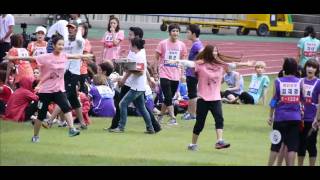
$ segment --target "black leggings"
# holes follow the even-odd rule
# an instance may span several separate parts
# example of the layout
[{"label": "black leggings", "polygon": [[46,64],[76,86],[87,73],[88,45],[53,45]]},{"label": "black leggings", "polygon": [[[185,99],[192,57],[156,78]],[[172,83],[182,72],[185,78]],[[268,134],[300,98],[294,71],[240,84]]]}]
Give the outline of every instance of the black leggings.
[{"label": "black leggings", "polygon": [[298,156],[305,156],[306,152],[307,151],[308,151],[309,157],[316,157],[317,155],[317,145],[316,147],[317,141],[317,137],[318,131],[313,132],[308,138],[308,133],[309,131],[312,127],[312,122],[306,122],[305,120],[304,125],[304,127],[302,131],[301,130],[299,134],[300,142],[299,140]]},{"label": "black leggings", "polygon": [[80,87],[79,91],[84,93],[87,94],[88,94],[88,88],[85,83],[88,82],[88,74],[81,74],[80,77],[79,81],[80,83]]},{"label": "black leggings", "polygon": [[78,98],[77,90],[76,86],[80,84],[78,84],[80,77],[80,75],[74,74],[73,74],[68,70],[67,70],[64,75],[65,85],[66,94],[69,102],[70,103],[72,108],[75,109],[82,107],[81,106],[81,104]]},{"label": "black leggings", "polygon": [[172,99],[174,96],[178,88],[179,82],[180,81],[174,81],[164,78],[160,78],[160,83],[161,89],[163,93],[164,97],[164,104],[167,106],[171,106],[172,104]]},{"label": "black leggings", "polygon": [[202,99],[198,99],[197,102],[196,118],[196,122],[193,129],[193,133],[197,135],[199,135],[202,130],[203,130],[208,111],[210,110],[214,118],[215,122],[215,128],[218,129],[223,129],[223,121],[224,121],[222,113],[222,105],[220,100],[216,101],[206,101]]},{"label": "black leggings", "polygon": [[38,119],[41,121],[46,118],[47,113],[49,104],[52,102],[56,103],[59,106],[63,113],[67,113],[71,111],[72,109],[70,104],[68,100],[65,92],[63,92],[59,91],[61,92],[47,93],[40,93],[38,94],[39,98],[38,105]]},{"label": "black leggings", "polygon": [[[117,128],[120,120],[120,111],[119,104],[121,100],[127,93],[130,89],[131,88],[125,85],[121,88],[121,89],[120,93],[116,93],[114,97],[114,104],[116,108],[116,113],[112,120],[112,122],[110,128],[112,129]],[[161,130],[160,124],[158,122],[153,114],[152,110],[146,108],[151,118],[151,121],[155,131],[157,132]]]},{"label": "black leggings", "polygon": [[242,103],[247,104],[254,104],[254,99],[250,94],[246,92],[242,92],[239,97],[239,99],[240,99]]}]

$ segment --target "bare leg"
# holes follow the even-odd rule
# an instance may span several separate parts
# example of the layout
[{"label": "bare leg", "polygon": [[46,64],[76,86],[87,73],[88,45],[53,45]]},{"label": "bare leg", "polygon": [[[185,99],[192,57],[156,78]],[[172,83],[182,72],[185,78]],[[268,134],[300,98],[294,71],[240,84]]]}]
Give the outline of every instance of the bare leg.
[{"label": "bare leg", "polygon": [[278,154],[277,162],[277,166],[282,166],[283,161],[286,153],[285,151],[286,151],[285,145],[282,143],[280,150]]},{"label": "bare leg", "polygon": [[315,166],[316,160],[317,157],[309,157],[309,165],[311,166]]},{"label": "bare leg", "polygon": [[38,136],[39,134],[39,133],[42,123],[40,120],[36,119],[34,122],[34,136]]},{"label": "bare leg", "polygon": [[233,103],[231,104],[235,103],[236,99],[237,100],[235,96],[231,94],[230,93],[227,97],[227,98],[229,101],[229,103]]},{"label": "bare leg", "polygon": [[53,121],[61,111],[60,107],[57,105],[56,105],[54,110],[53,113],[52,112],[50,119],[49,117],[49,121]]},{"label": "bare leg", "polygon": [[298,166],[303,166],[304,161],[305,157],[306,156],[298,156]]},{"label": "bare leg", "polygon": [[78,108],[75,109],[77,118],[78,118],[81,124],[81,125],[85,125],[83,118],[82,109],[82,107]]},{"label": "bare leg", "polygon": [[170,117],[175,119],[174,110],[174,108],[172,104],[171,106],[167,106],[167,107],[169,114]]},{"label": "bare leg", "polygon": [[162,102],[161,113],[160,115],[165,115],[167,108],[167,106],[163,103]]},{"label": "bare leg", "polygon": [[268,166],[273,166],[274,163],[278,155],[278,153],[274,151],[270,151],[269,159],[268,164]]},{"label": "bare leg", "polygon": [[188,109],[187,112],[189,112],[194,118],[196,115],[196,106],[197,98],[192,98],[194,99],[189,99]]},{"label": "bare leg", "polygon": [[287,153],[286,165],[289,166],[294,166],[295,159],[296,153],[297,152],[291,151]]},{"label": "bare leg", "polygon": [[69,127],[70,128],[74,128],[73,123],[72,113],[70,112],[66,113],[65,112],[64,116],[66,119],[67,123]]},{"label": "bare leg", "polygon": [[192,144],[197,144],[197,142],[199,135],[193,134],[192,139]]},{"label": "bare leg", "polygon": [[223,140],[223,129],[216,129],[216,133],[217,139],[218,141]]}]

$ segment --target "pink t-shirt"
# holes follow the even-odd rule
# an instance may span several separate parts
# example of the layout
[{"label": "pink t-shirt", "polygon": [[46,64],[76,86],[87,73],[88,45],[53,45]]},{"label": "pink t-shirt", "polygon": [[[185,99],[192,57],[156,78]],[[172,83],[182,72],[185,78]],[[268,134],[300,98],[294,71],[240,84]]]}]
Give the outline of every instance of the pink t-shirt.
[{"label": "pink t-shirt", "polygon": [[177,65],[173,64],[170,64],[166,63],[165,59],[169,59],[173,60],[182,59],[182,57],[187,55],[187,50],[186,46],[183,42],[178,40],[174,43],[172,42],[168,39],[164,40],[162,40],[158,45],[156,49],[156,50],[160,55],[159,70],[159,74],[160,78],[164,78],[175,81],[179,81],[180,80],[181,72]]},{"label": "pink t-shirt", "polygon": [[[19,83],[22,77],[34,77],[33,72],[33,70],[30,62],[29,61],[19,60],[15,60],[14,63],[16,67],[16,70],[15,83]],[[16,48],[14,47],[10,49],[8,53],[11,56],[16,56],[25,57],[29,55],[28,51],[24,48]]]},{"label": "pink t-shirt", "polygon": [[65,70],[65,64],[68,60],[66,56],[66,54],[62,53],[58,56],[57,56],[52,53],[47,53],[49,54],[43,54],[36,57],[35,58],[38,64],[39,69],[41,77],[40,76],[39,89],[39,93],[50,93],[57,92],[62,91],[60,92],[65,92],[64,74]]},{"label": "pink t-shirt", "polygon": [[200,64],[196,63],[195,66],[195,72],[198,78],[198,96],[206,101],[214,101],[221,100],[220,89],[221,91],[221,84],[224,72],[224,65],[212,64],[206,63]]},{"label": "pink t-shirt", "polygon": [[[111,33],[107,31],[104,35],[102,40],[104,47],[103,56],[103,60],[107,60],[118,59],[120,54],[120,44],[119,44],[116,46],[113,45],[113,40],[112,33]],[[124,40],[124,31],[122,30],[118,30],[120,31],[116,33],[115,36],[116,39],[122,41]],[[102,62],[97,62],[97,64],[100,64]]]}]

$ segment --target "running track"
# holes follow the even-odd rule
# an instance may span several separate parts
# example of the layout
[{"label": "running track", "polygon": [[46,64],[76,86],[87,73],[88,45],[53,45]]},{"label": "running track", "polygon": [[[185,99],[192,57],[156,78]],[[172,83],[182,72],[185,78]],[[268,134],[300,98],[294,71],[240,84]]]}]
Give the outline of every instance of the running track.
[{"label": "running track", "polygon": [[[281,68],[283,61],[283,57],[297,57],[297,50],[296,43],[286,42],[264,42],[242,41],[222,41],[204,40],[203,43],[205,45],[209,43],[217,46],[220,52],[225,54],[235,56],[240,57],[243,53],[244,61],[249,60],[264,61],[267,65],[266,69],[266,73],[271,74],[278,73]],[[146,43],[145,47],[148,61],[153,65],[155,54],[155,50],[158,44],[161,39],[146,39]],[[94,53],[97,59],[101,59],[103,49],[100,40],[96,40],[92,39],[91,42]],[[254,68],[243,67],[238,69],[239,72],[244,75],[249,75],[254,73]],[[128,49],[128,40],[126,40],[121,43],[121,48]],[[185,40],[188,50],[189,51],[191,47],[191,41]]]}]

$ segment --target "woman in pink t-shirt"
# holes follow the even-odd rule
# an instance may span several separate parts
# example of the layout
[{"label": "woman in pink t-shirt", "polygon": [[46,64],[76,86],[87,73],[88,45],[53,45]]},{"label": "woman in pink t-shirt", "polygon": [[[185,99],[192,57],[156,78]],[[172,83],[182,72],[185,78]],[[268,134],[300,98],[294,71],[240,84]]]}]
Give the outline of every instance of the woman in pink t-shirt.
[{"label": "woman in pink t-shirt", "polygon": [[[34,127],[34,135],[32,138],[32,142],[39,142],[39,133],[42,122],[45,118],[48,110],[48,106],[52,101],[57,104],[63,111],[68,123],[69,127],[69,136],[72,137],[80,134],[80,131],[75,129],[73,125],[71,110],[71,106],[67,98],[65,92],[64,80],[65,62],[69,59],[92,58],[92,54],[80,55],[73,55],[62,53],[64,46],[64,41],[62,36],[57,36],[52,38],[54,50],[52,53],[44,54],[34,57],[23,57],[25,61],[36,60],[40,71],[41,76],[39,84],[38,96],[39,96],[38,108],[39,108],[38,114],[38,118],[35,122]],[[21,59],[22,57],[18,56],[8,56],[8,55],[4,58],[13,61],[11,60]]]},{"label": "woman in pink t-shirt", "polygon": [[178,87],[180,78],[183,73],[181,69],[175,64],[168,63],[168,60],[173,60],[186,59],[187,55],[187,50],[186,46],[182,41],[178,40],[180,29],[179,24],[170,24],[169,27],[169,35],[170,35],[169,39],[161,41],[157,47],[156,52],[156,58],[159,62],[159,68],[160,84],[164,97],[164,103],[162,104],[161,111],[160,115],[158,117],[158,121],[161,123],[163,120],[163,116],[167,109],[171,118],[168,125],[178,125],[176,118],[174,114],[174,109],[172,104],[172,100]]},{"label": "woman in pink t-shirt", "polygon": [[[11,72],[11,68],[13,69],[14,67],[15,71],[14,78],[15,88],[18,88],[19,86],[20,79],[23,77],[28,77],[32,78],[33,76],[33,70],[30,62],[26,61],[23,61],[23,59],[17,59],[17,60],[10,62],[8,66],[7,73],[7,80],[8,80],[10,72]],[[8,54],[11,56],[18,56],[22,57],[29,56],[29,52],[25,48],[21,47],[23,46],[23,39],[22,35],[18,34],[15,34],[11,36],[11,43],[13,47],[8,51]]]},{"label": "woman in pink t-shirt", "polygon": [[[96,61],[97,65],[102,63],[104,61],[110,60],[119,59],[120,53],[120,44],[124,39],[124,31],[122,30],[120,30],[119,19],[116,17],[112,15],[111,15],[109,19],[107,32],[104,35],[102,40],[101,41],[103,44],[104,48],[103,52],[102,61]],[[114,64],[115,66],[116,71],[119,72],[119,68],[117,64]]]},{"label": "woman in pink t-shirt", "polygon": [[[171,61],[168,63],[175,64],[179,63],[185,66],[195,68],[195,73],[198,80],[198,96],[197,103],[196,122],[193,131],[192,143],[188,147],[189,150],[196,150],[198,137],[200,133],[203,129],[208,111],[210,110],[215,120],[216,133],[217,137],[217,142],[214,147],[218,149],[224,148],[228,148],[231,144],[225,142],[222,137],[223,135],[223,125],[224,119],[222,113],[222,108],[220,92],[221,90],[221,84],[223,77],[223,75],[227,68],[228,67],[226,62],[240,61],[242,59],[223,55],[218,52],[217,48],[211,45],[207,45],[202,52],[198,54],[196,62],[190,61]],[[238,63],[238,65],[250,65],[253,63],[248,61],[247,63]]]}]

